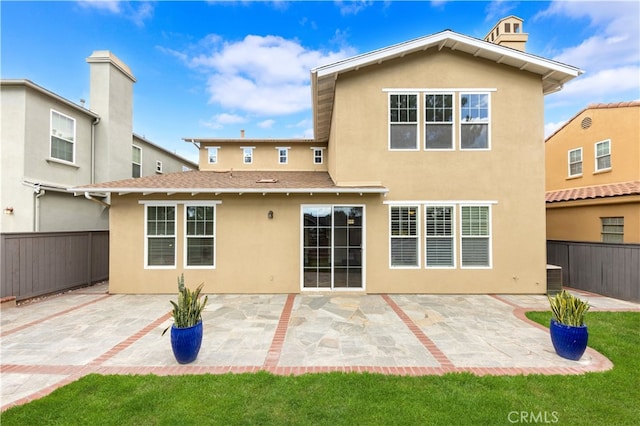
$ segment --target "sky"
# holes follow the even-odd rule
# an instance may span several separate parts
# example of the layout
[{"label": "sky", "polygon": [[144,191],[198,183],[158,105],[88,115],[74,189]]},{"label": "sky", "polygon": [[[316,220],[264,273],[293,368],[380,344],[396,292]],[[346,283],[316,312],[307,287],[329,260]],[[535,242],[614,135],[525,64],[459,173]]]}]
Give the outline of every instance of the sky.
[{"label": "sky", "polygon": [[79,105],[81,99],[89,100],[89,66],[85,60],[95,50],[109,50],[129,66],[135,77],[133,131],[170,151],[197,162],[197,149],[181,138],[239,137],[243,128],[247,138],[313,138],[309,70],[334,61],[449,29],[481,40],[501,18],[514,14],[524,20],[523,31],[529,34],[527,52],[583,69],[585,74],[564,85],[563,91],[545,96],[545,135],[549,135],[589,104],[640,100],[640,1],[624,1],[388,1],[22,1],[0,1],[0,77],[4,79],[27,79]]}]

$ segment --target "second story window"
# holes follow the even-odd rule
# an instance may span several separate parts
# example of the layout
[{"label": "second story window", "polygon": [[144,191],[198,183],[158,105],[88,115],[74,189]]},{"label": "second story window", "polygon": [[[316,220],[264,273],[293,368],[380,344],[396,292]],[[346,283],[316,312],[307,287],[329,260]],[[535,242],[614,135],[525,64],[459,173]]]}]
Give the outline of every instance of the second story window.
[{"label": "second story window", "polygon": [[278,155],[278,163],[281,164],[287,164],[288,162],[288,154],[289,148],[287,147],[277,147]]},{"label": "second story window", "polygon": [[217,164],[218,160],[218,151],[219,147],[209,147],[207,148],[208,154],[208,163],[211,164]]},{"label": "second story window", "polygon": [[163,165],[162,161],[158,160],[156,162],[156,173],[161,174],[163,173]]},{"label": "second story window", "polygon": [[611,168],[611,144],[610,140],[605,140],[595,144],[595,170],[596,172],[604,170],[607,170]]},{"label": "second story window", "polygon": [[132,148],[132,176],[133,178],[137,178],[141,176],[141,162],[142,164],[141,157],[142,155],[141,148],[137,146],[133,145]]},{"label": "second story window", "polygon": [[241,147],[243,154],[243,164],[252,164],[253,162],[253,153],[254,147]]},{"label": "second story window", "polygon": [[418,94],[389,94],[389,149],[394,150],[418,150]]},{"label": "second story window", "polygon": [[568,151],[568,157],[569,177],[579,176],[582,175],[582,148],[579,148]]},{"label": "second story window", "polygon": [[461,149],[465,150],[480,149],[489,149],[489,125],[490,121],[489,112],[489,93],[462,93],[460,96],[460,137]]},{"label": "second story window", "polygon": [[316,164],[323,164],[323,148],[312,148],[313,152],[313,163]]},{"label": "second story window", "polygon": [[453,149],[453,94],[425,94],[425,149],[441,149],[448,150]]},{"label": "second story window", "polygon": [[76,131],[76,120],[70,117],[53,110],[51,110],[51,127],[50,154],[51,158],[57,159],[71,163],[74,163]]}]

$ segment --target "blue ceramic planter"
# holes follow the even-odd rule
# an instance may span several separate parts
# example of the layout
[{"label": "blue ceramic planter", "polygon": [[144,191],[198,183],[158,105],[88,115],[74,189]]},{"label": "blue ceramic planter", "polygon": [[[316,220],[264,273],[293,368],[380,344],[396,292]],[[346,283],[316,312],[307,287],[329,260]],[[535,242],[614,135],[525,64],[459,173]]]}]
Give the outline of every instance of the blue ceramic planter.
[{"label": "blue ceramic planter", "polygon": [[551,319],[550,326],[550,334],[552,343],[557,354],[564,358],[576,361],[580,359],[586,350],[588,339],[588,331],[586,325],[580,326],[570,326],[559,323],[553,319]]},{"label": "blue ceramic planter", "polygon": [[201,346],[203,334],[203,325],[201,320],[197,324],[191,327],[183,328],[178,328],[173,325],[171,329],[171,343],[173,352],[176,359],[180,364],[187,364],[193,362],[197,357]]}]

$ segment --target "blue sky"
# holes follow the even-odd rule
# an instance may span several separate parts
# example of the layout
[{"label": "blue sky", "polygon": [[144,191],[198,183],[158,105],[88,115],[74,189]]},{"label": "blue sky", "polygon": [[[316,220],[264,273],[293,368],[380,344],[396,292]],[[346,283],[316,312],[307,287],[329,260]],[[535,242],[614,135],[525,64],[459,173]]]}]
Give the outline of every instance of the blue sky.
[{"label": "blue sky", "polygon": [[89,69],[85,59],[95,50],[109,50],[130,66],[137,81],[134,87],[134,132],[180,155],[196,160],[196,149],[182,137],[238,137],[242,128],[248,137],[312,137],[311,105],[309,69],[347,57],[448,29],[482,39],[499,19],[512,14],[524,19],[523,30],[530,35],[526,51],[584,69],[585,74],[566,85],[563,91],[545,97],[545,130],[547,135],[590,103],[640,100],[640,1],[564,1],[466,1],[268,1],[260,2],[238,1],[66,1],[56,2],[4,1],[0,2],[1,36],[0,70],[2,78],[28,79],[76,103],[89,95]]}]

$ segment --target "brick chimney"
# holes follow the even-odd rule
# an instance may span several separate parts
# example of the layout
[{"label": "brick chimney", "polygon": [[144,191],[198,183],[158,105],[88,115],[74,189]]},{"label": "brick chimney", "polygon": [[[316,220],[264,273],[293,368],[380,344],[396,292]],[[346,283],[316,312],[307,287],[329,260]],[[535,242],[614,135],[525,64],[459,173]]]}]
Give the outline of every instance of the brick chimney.
[{"label": "brick chimney", "polygon": [[504,18],[499,21],[484,38],[484,40],[498,45],[522,51],[526,51],[526,43],[528,39],[528,34],[523,32],[523,21],[522,19],[512,15]]}]

